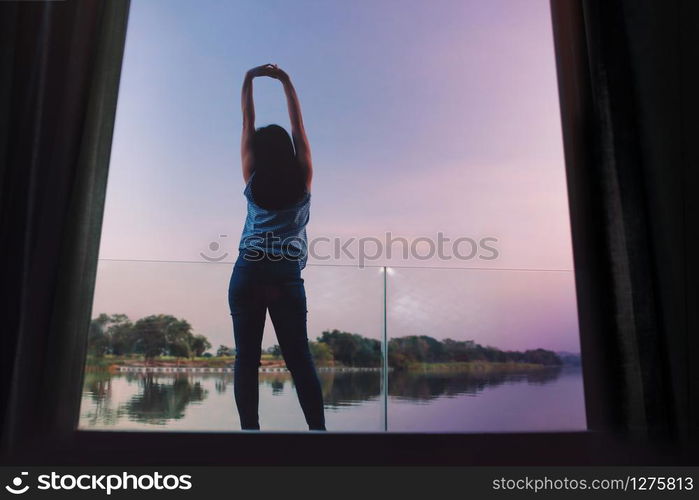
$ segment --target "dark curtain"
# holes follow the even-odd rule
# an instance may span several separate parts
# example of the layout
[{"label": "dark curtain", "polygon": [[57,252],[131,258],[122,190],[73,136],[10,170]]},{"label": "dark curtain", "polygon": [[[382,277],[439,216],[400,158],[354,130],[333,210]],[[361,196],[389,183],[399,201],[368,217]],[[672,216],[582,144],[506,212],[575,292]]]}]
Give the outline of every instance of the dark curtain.
[{"label": "dark curtain", "polygon": [[[696,442],[699,419],[697,408],[697,370],[695,360],[699,355],[697,337],[697,266],[691,259],[696,256],[697,210],[697,95],[699,88],[693,67],[699,62],[698,3],[692,0],[552,0],[564,124],[568,124],[566,151],[582,333],[582,350],[591,428],[618,431],[633,438],[684,443]],[[562,76],[561,65],[569,72]]]},{"label": "dark curtain", "polygon": [[[697,172],[697,81],[692,67],[699,61],[697,31],[699,2],[685,0],[552,0],[564,129],[588,414],[592,429],[611,429],[638,436],[696,442],[699,419],[697,398],[698,378],[697,291]],[[29,440],[54,436],[76,424],[86,336],[88,329],[118,85],[129,0],[68,0],[41,2],[0,2],[0,311],[2,315],[0,345],[0,396],[3,450],[7,452]]]},{"label": "dark curtain", "polygon": [[93,289],[119,78],[127,23],[129,0],[69,0],[65,1],[0,2],[0,103],[3,112],[0,121],[0,262],[1,363],[0,396],[3,451],[8,452],[16,445],[51,434],[55,428],[71,428],[76,417]]}]

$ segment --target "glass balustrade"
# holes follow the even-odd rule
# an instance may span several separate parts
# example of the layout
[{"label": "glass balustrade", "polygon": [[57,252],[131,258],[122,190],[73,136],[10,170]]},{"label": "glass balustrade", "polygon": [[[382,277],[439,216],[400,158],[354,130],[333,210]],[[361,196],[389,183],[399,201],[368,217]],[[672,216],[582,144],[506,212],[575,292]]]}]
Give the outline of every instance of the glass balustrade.
[{"label": "glass balustrade", "polygon": [[[505,432],[582,430],[586,428],[573,273],[565,271],[332,266],[310,264],[304,271],[308,303],[308,334],[322,386],[328,430],[339,432]],[[139,430],[236,431],[240,429],[233,394],[234,343],[226,293],[233,263],[101,260],[98,268],[79,425],[80,429]],[[304,431],[306,427],[291,375],[287,372],[268,316],[263,339],[263,354],[259,371],[260,425],[266,431]]]},{"label": "glass balustrade", "polygon": [[584,430],[586,426],[582,378],[579,360],[579,341],[573,272],[519,270],[408,268],[387,269],[387,299],[388,365],[387,430],[399,432],[510,432]]},{"label": "glass balustrade", "polygon": [[[230,431],[240,430],[233,394],[233,329],[227,301],[227,289],[233,263],[101,261],[98,268],[91,329],[79,425],[81,429],[146,430]],[[323,391],[327,427],[337,431],[379,431],[384,428],[385,412],[381,381],[381,349],[383,289],[382,276],[374,269],[326,266],[308,266],[303,272],[308,302],[308,333]],[[261,428],[270,431],[302,431],[307,429],[297,398],[292,377],[285,368],[283,359],[274,348],[277,341],[268,315],[263,338],[263,354],[259,371],[259,411]],[[194,336],[203,335],[208,340],[207,357],[190,357],[178,350],[177,339],[158,338],[157,328],[144,328],[142,319],[155,315],[165,315],[157,324],[176,329],[182,325],[173,319],[187,321]],[[145,360],[143,346],[151,344],[168,355]]]}]

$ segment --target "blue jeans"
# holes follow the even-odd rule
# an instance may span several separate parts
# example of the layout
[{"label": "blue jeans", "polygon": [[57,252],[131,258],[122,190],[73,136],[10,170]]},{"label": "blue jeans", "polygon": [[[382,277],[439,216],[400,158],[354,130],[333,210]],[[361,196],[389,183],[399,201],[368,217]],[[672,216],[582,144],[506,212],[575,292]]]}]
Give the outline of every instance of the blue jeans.
[{"label": "blue jeans", "polygon": [[258,366],[260,366],[261,346],[267,309],[270,315],[284,360],[292,376],[306,421],[310,430],[325,430],[325,426],[322,391],[309,348],[307,334],[307,313],[305,288],[298,261],[267,256],[257,260],[249,260],[244,257],[251,254],[242,251],[235,263],[229,284],[228,297],[233,324],[236,353],[234,369],[234,394],[242,429],[259,429],[258,405],[259,395]]}]

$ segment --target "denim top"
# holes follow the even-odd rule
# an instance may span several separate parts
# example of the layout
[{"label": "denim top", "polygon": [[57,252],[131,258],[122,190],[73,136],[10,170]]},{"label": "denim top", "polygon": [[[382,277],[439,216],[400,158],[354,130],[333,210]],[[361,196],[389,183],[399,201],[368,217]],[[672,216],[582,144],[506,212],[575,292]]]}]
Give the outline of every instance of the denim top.
[{"label": "denim top", "polygon": [[301,270],[305,267],[307,259],[307,241],[306,226],[309,220],[310,210],[310,192],[306,192],[299,201],[288,207],[277,210],[268,210],[256,204],[253,199],[251,184],[254,175],[254,171],[247,183],[243,193],[247,200],[247,214],[240,241],[239,250],[252,249],[275,255],[282,255],[299,260]]}]

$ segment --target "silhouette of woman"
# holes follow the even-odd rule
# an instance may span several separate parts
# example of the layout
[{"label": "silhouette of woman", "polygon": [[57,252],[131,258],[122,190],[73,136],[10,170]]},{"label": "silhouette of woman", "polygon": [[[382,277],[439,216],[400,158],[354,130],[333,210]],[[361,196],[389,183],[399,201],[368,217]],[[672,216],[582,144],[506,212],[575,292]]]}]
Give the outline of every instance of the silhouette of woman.
[{"label": "silhouette of woman", "polygon": [[[326,430],[321,388],[308,345],[306,295],[301,271],[305,267],[307,256],[306,226],[309,216],[312,169],[311,152],[304,128],[298,97],[288,75],[273,63],[252,68],[246,73],[242,89],[243,124],[241,146],[242,172],[246,185],[244,194],[247,199],[247,214],[239,246],[239,255],[234,266],[229,284],[228,297],[233,326],[236,351],[234,370],[234,394],[242,429],[259,429],[258,403],[259,399],[258,370],[260,364],[262,339],[267,309],[270,315],[284,360],[293,378],[301,407],[310,430]],[[285,91],[293,140],[283,127],[274,124],[255,129],[255,119],[252,82],[255,77],[270,77],[280,81]]]}]

